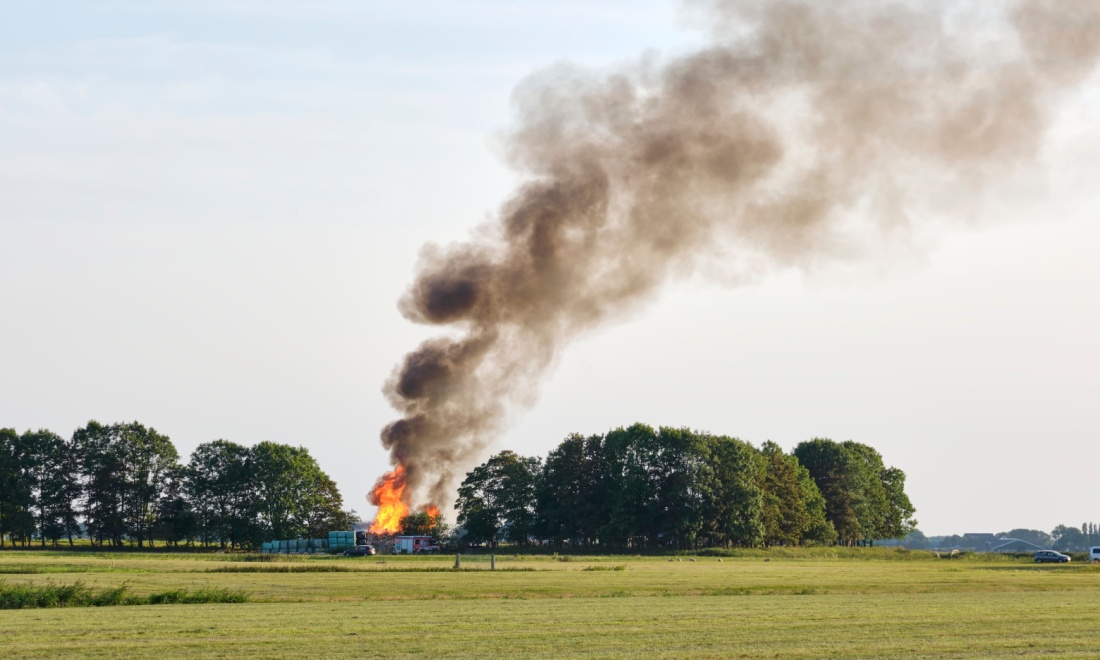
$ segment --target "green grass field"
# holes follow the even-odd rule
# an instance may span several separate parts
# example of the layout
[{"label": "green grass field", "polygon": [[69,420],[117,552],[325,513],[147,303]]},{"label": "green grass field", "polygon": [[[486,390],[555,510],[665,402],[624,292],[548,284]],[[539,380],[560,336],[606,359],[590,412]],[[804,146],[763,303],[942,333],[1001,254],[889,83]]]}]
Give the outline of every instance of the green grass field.
[{"label": "green grass field", "polygon": [[570,557],[568,562],[552,557],[497,556],[497,571],[489,572],[488,557],[463,557],[463,571],[452,571],[454,558],[295,558],[272,562],[246,562],[234,555],[0,551],[0,581],[9,584],[81,583],[96,588],[126,587],[139,596],[172,590],[231,589],[249,593],[251,602],[239,604],[149,605],[0,611],[0,652],[6,657],[81,656],[127,656],[282,657],[300,654],[333,657],[619,655],[644,654],[648,657],[975,657],[1037,655],[1100,657],[1100,567],[1079,564],[1034,566],[1025,559],[933,559],[926,555],[875,549],[862,552],[792,551],[757,552],[729,558]]}]

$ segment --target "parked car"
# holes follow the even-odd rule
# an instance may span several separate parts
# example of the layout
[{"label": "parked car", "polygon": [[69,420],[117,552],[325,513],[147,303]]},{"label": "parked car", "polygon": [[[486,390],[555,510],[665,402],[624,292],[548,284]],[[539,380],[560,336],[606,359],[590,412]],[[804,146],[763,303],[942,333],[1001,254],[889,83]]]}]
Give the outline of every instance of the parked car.
[{"label": "parked car", "polygon": [[372,556],[376,554],[375,548],[371,545],[360,545],[348,549],[343,552],[343,555],[348,557],[357,556]]},{"label": "parked car", "polygon": [[1067,555],[1054,551],[1039,551],[1034,554],[1034,561],[1037,563],[1063,563],[1070,562],[1071,558]]},{"label": "parked car", "polygon": [[1089,560],[1093,563],[1100,563],[1100,546],[1090,547]]}]

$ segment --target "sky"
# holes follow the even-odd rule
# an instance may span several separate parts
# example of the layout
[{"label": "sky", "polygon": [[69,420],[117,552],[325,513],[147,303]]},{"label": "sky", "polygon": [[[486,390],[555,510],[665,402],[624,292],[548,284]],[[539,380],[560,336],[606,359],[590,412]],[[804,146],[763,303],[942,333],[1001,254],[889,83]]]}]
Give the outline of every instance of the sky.
[{"label": "sky", "polygon": [[[43,0],[0,5],[0,427],[49,428],[65,437],[91,419],[108,422],[137,420],[170,436],[184,457],[198,445],[221,437],[248,445],[267,440],[305,446],[339,485],[347,505],[371,517],[365,493],[389,464],[377,432],[396,416],[381,394],[382,385],[402,356],[432,332],[402,319],[396,303],[412,279],[422,245],[461,241],[495,213],[521,179],[503,161],[503,137],[514,122],[512,90],[529,75],[561,63],[607,71],[642,57],[668,58],[705,42],[692,16],[672,1],[455,0],[394,2]],[[639,421],[775,442],[787,449],[815,436],[864,442],[906,473],[920,528],[927,534],[1001,531],[1100,521],[1094,492],[1100,468],[1100,226],[1096,212],[1100,198],[1100,80],[1094,74],[1079,92],[1063,99],[1035,166],[948,218],[854,262],[765,269],[746,282],[701,274],[670,283],[642,310],[586,334],[558,357],[532,409],[515,411],[495,448],[542,456],[571,432],[597,433]]]}]

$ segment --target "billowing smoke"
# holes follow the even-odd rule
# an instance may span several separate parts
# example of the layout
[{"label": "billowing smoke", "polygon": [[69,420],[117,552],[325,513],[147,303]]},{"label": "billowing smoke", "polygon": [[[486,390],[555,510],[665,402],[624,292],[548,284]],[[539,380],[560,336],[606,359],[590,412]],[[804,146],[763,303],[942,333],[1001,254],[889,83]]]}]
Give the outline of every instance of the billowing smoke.
[{"label": "billowing smoke", "polygon": [[418,275],[400,305],[409,320],[453,329],[407,354],[384,389],[401,418],[385,427],[381,438],[396,464],[405,465],[413,496],[448,505],[456,482],[498,436],[508,410],[533,404],[540,377],[573,337],[646,302],[665,281],[719,265],[741,273],[776,267],[806,267],[820,261],[860,258],[883,241],[893,241],[941,207],[972,198],[1037,155],[1058,96],[1086,79],[1100,50],[1100,4],[1093,0],[1024,0],[1020,2],[892,2],[888,0],[712,0],[688,5],[712,30],[709,48],[661,64],[650,56],[620,71],[597,74],[561,67],[532,77],[517,90],[518,126],[508,140],[509,157],[527,180],[503,206],[496,221],[478,228],[468,243],[424,249]]}]

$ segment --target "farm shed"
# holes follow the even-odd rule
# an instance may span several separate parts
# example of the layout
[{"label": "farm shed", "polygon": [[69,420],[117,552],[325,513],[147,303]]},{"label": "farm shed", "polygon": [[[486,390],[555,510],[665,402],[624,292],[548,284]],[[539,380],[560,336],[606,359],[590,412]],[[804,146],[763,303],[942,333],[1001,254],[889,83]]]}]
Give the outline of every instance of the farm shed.
[{"label": "farm shed", "polygon": [[1029,553],[1049,549],[1020,539],[1000,539],[1001,543],[992,548],[990,552],[1007,553]]}]

